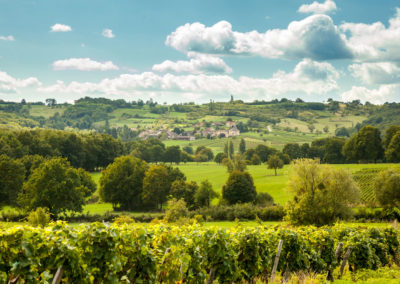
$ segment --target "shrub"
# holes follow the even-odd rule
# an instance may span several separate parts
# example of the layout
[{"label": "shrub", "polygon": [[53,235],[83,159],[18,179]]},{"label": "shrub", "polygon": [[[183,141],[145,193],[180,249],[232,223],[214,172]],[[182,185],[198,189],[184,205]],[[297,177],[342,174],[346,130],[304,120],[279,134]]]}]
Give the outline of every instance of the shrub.
[{"label": "shrub", "polygon": [[274,202],[273,197],[269,194],[265,192],[262,192],[257,194],[256,199],[255,201],[256,205],[263,207],[272,205]]},{"label": "shrub", "polygon": [[168,209],[166,212],[164,219],[168,222],[175,222],[179,219],[185,217],[187,217],[189,212],[186,206],[186,202],[183,199],[177,200],[174,198],[168,201]]},{"label": "shrub", "polygon": [[50,215],[47,211],[46,209],[39,207],[34,211],[30,212],[29,216],[28,217],[28,223],[33,226],[38,227],[36,226],[44,227],[49,223],[50,219]]},{"label": "shrub", "polygon": [[127,215],[122,215],[117,217],[116,217],[113,222],[114,223],[119,225],[122,224],[130,224],[135,223],[135,220],[131,217]]}]

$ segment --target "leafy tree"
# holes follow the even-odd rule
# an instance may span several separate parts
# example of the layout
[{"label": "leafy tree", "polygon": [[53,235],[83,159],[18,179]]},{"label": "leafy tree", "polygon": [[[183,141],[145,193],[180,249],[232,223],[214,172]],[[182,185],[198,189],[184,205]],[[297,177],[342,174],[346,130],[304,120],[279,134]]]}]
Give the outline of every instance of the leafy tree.
[{"label": "leafy tree", "polygon": [[323,160],[324,163],[333,164],[338,164],[343,163],[345,162],[345,158],[342,153],[342,150],[345,143],[345,140],[341,138],[335,137],[330,137],[332,138],[328,138],[325,140]]},{"label": "leafy tree", "polygon": [[224,154],[226,153],[219,153],[215,156],[214,160],[216,163],[221,164],[223,160],[224,159],[228,157]]},{"label": "leafy tree", "polygon": [[226,200],[230,204],[254,202],[256,198],[257,193],[254,184],[253,179],[249,173],[235,170],[230,173],[229,177],[226,183],[222,189],[222,196],[224,200]]},{"label": "leafy tree", "polygon": [[292,161],[293,160],[303,157],[302,156],[302,152],[300,147],[299,144],[295,143],[286,143],[282,151],[283,153],[288,155]]},{"label": "leafy tree", "polygon": [[22,192],[19,196],[19,203],[29,211],[40,207],[48,209],[50,213],[56,216],[61,213],[68,211],[82,211],[82,207],[85,203],[84,196],[84,192],[88,190],[82,183],[77,170],[73,168],[65,158],[53,158],[44,162],[37,168],[33,171],[27,182],[24,183]]},{"label": "leafy tree", "polygon": [[244,139],[243,138],[240,140],[239,149],[240,154],[244,155],[243,154],[245,153],[246,149],[246,143]]},{"label": "leafy tree", "polygon": [[263,206],[261,207],[269,206],[273,205],[274,201],[272,196],[269,194],[265,192],[260,192],[262,193],[258,193],[256,197],[256,201],[255,201],[258,206]]},{"label": "leafy tree", "polygon": [[342,169],[335,169],[329,166],[320,165],[317,160],[305,159],[294,160],[292,168],[293,172],[289,179],[289,189],[294,193],[294,198],[288,204],[287,214],[291,223],[298,225],[308,225],[312,224],[320,226],[333,223],[338,218],[344,219],[349,217],[352,213],[351,206],[356,203],[359,199],[360,192],[350,173]]},{"label": "leafy tree", "polygon": [[327,133],[329,132],[329,127],[327,126],[326,125],[323,129],[324,132]]},{"label": "leafy tree", "polygon": [[146,171],[145,176],[143,180],[143,190],[142,197],[145,204],[154,209],[162,210],[162,205],[167,201],[167,197],[169,193],[171,185],[171,181],[169,176],[168,171],[165,166],[161,165],[153,165]]},{"label": "leafy tree", "polygon": [[255,149],[255,151],[260,158],[263,163],[267,161],[269,157],[269,155],[274,154],[277,152],[276,149],[271,148],[265,145],[259,144]]},{"label": "leafy tree", "polygon": [[400,131],[398,131],[391,139],[390,143],[389,144],[386,149],[385,154],[387,160],[391,162],[400,162]]},{"label": "leafy tree", "polygon": [[279,156],[275,154],[270,156],[267,162],[267,165],[269,169],[274,169],[275,171],[275,176],[277,176],[277,171],[278,167],[279,169],[283,168],[284,163],[283,162],[279,157]]},{"label": "leafy tree", "polygon": [[12,159],[6,155],[2,154],[4,155],[0,155],[0,172],[1,176],[0,181],[0,207],[3,205],[15,205],[17,198],[18,194],[21,190],[24,181],[25,175],[25,170],[24,165],[20,162]]},{"label": "leafy tree", "polygon": [[235,170],[240,171],[245,171],[247,167],[246,164],[245,160],[243,160],[242,156],[239,154],[235,154],[237,155],[234,155],[233,159],[225,158],[222,162],[227,168],[228,172],[230,173]]},{"label": "leafy tree", "polygon": [[166,148],[164,154],[164,162],[168,162],[173,163],[173,162],[179,164],[180,160],[180,152],[181,154],[180,147],[178,146],[170,146]]},{"label": "leafy tree", "polygon": [[315,129],[315,126],[313,124],[309,124],[308,127],[308,128],[311,134],[312,133],[313,133]]},{"label": "leafy tree", "polygon": [[118,158],[103,171],[100,180],[100,196],[103,201],[112,203],[112,204],[115,209],[126,210],[133,210],[141,208],[143,205],[142,198],[143,180],[148,167],[146,162],[134,157],[127,156],[123,156]]},{"label": "leafy tree", "polygon": [[193,147],[189,146],[184,146],[183,148],[183,152],[184,151],[187,153],[192,155],[194,152],[193,151]]},{"label": "leafy tree", "polygon": [[229,152],[228,157],[232,159],[234,155],[234,145],[232,140],[230,140],[229,143]]},{"label": "leafy tree", "polygon": [[400,170],[397,168],[389,168],[389,169],[379,172],[375,180],[375,186],[374,184],[376,198],[381,205],[387,207],[400,207]]},{"label": "leafy tree", "polygon": [[84,197],[88,197],[90,196],[96,191],[97,187],[97,186],[92,177],[88,172],[81,168],[80,167],[77,171],[80,181],[80,182],[83,187],[84,192],[83,190]]},{"label": "leafy tree", "polygon": [[383,145],[386,150],[388,148],[390,143],[391,143],[393,137],[399,132],[400,132],[400,126],[396,125],[392,125],[386,130],[385,135],[385,139],[383,141]]},{"label": "leafy tree", "polygon": [[207,161],[212,161],[214,157],[214,155],[211,149],[203,146],[202,147],[200,151],[196,151],[196,156],[206,156],[207,158],[206,162]]},{"label": "leafy tree", "polygon": [[343,153],[345,157],[349,160],[362,161],[371,161],[375,162],[379,159],[383,158],[383,151],[381,138],[379,129],[369,125],[362,127],[358,133],[350,138],[346,143],[343,148]]},{"label": "leafy tree", "polygon": [[218,193],[214,191],[212,185],[208,180],[203,180],[205,181],[202,181],[198,190],[196,191],[195,196],[195,202],[198,207],[209,207],[213,199],[218,197]]},{"label": "leafy tree", "polygon": [[38,155],[26,155],[21,158],[17,160],[23,164],[25,168],[25,180],[27,180],[33,171],[40,166],[40,164],[44,162],[45,160],[46,159],[42,156]]},{"label": "leafy tree", "polygon": [[183,199],[186,203],[189,209],[193,208],[195,204],[195,194],[199,187],[198,187],[197,183],[193,181],[189,182],[185,182],[184,180],[176,180],[172,183],[171,188],[171,192],[170,192],[173,197],[179,200],[179,199]]},{"label": "leafy tree", "polygon": [[252,166],[253,165],[259,165],[261,164],[261,160],[259,156],[255,153],[254,153],[250,160]]},{"label": "leafy tree", "polygon": [[341,128],[336,129],[335,134],[337,136],[350,137],[350,133],[349,132],[345,127],[341,127]]}]

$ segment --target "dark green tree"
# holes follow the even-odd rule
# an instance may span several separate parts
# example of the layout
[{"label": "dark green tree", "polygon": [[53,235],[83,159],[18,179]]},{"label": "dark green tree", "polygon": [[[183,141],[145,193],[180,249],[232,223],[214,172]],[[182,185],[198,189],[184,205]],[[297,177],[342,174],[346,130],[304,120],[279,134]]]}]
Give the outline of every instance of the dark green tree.
[{"label": "dark green tree", "polygon": [[389,144],[386,149],[385,154],[387,160],[391,162],[400,162],[400,131],[398,131],[391,139],[390,143]]},{"label": "dark green tree", "polygon": [[196,191],[195,196],[195,202],[198,207],[209,207],[213,199],[218,197],[218,193],[214,191],[212,185],[208,180],[203,180],[205,181],[202,181],[198,190]]},{"label": "dark green tree", "polygon": [[25,175],[25,170],[24,165],[20,162],[12,159],[6,155],[2,154],[4,155],[0,155],[0,176],[1,174],[0,183],[0,208],[4,205],[16,205],[17,197],[22,187],[24,181]]},{"label": "dark green tree", "polygon": [[103,201],[112,203],[114,209],[125,210],[132,210],[139,209],[143,207],[142,197],[143,181],[148,166],[145,162],[137,158],[128,156],[123,156],[118,158],[103,171],[100,180],[100,196]]},{"label": "dark green tree", "polygon": [[243,154],[245,153],[246,149],[246,143],[244,139],[243,138],[240,140],[239,149],[240,154],[244,155]]},{"label": "dark green tree", "polygon": [[179,146],[170,146],[166,148],[164,154],[164,162],[175,163],[179,164],[180,162],[180,153],[181,151]]},{"label": "dark green tree", "polygon": [[299,144],[295,143],[287,143],[284,147],[282,151],[283,153],[288,155],[292,161],[293,160],[303,157],[302,156],[302,151]]},{"label": "dark green tree", "polygon": [[84,194],[88,189],[83,185],[77,170],[73,168],[65,158],[53,158],[44,162],[37,168],[33,171],[27,182],[24,183],[23,190],[19,196],[19,203],[28,210],[34,210],[39,207],[46,208],[48,209],[50,213],[56,216],[61,213],[68,211],[74,211],[81,212],[82,208],[85,203]]},{"label": "dark green tree", "polygon": [[169,195],[172,182],[168,174],[168,171],[166,167],[162,165],[153,165],[146,171],[145,176],[143,180],[143,189],[142,196],[144,203],[152,209],[161,210],[163,205],[167,200],[168,195]]},{"label": "dark green tree", "polygon": [[245,203],[250,202],[254,202],[256,198],[257,193],[254,184],[253,179],[249,173],[235,170],[235,171],[231,172],[228,179],[226,183],[222,189],[222,195],[223,199],[227,201],[228,204]]},{"label": "dark green tree", "polygon": [[375,180],[375,186],[374,184],[376,198],[381,205],[387,207],[400,207],[400,170],[397,168],[389,168],[389,169],[379,172]]}]

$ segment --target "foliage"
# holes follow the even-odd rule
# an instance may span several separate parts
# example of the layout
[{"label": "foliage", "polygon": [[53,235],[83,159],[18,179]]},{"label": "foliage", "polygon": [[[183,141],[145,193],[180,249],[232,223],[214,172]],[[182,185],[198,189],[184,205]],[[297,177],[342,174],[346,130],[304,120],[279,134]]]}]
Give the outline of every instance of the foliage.
[{"label": "foliage", "polygon": [[275,176],[277,175],[277,171],[278,167],[279,169],[283,168],[284,163],[283,162],[279,157],[278,155],[271,155],[268,160],[267,163],[268,168],[270,169],[274,169],[275,171]]},{"label": "foliage", "polygon": [[134,157],[123,156],[118,158],[103,171],[99,181],[100,185],[99,193],[103,201],[112,203],[113,207],[123,210],[132,210],[140,208],[143,206],[142,198],[143,180],[148,167],[146,163]]},{"label": "foliage", "polygon": [[396,168],[389,168],[389,169],[379,172],[376,177],[375,182],[375,194],[377,199],[382,206],[395,207],[400,207],[400,170]]},{"label": "foliage", "polygon": [[241,203],[254,202],[257,194],[252,177],[248,172],[244,172],[235,170],[230,173],[228,180],[222,189],[222,195],[223,199],[227,201],[229,205],[230,204]]},{"label": "foliage", "polygon": [[50,214],[44,208],[38,207],[35,211],[31,211],[29,215],[28,216],[28,223],[31,225],[36,227],[37,226],[44,227],[49,223],[50,219]]},{"label": "foliage", "polygon": [[234,283],[264,281],[270,277],[274,259],[279,240],[284,240],[277,272],[282,275],[287,269],[292,273],[326,273],[328,269],[335,269],[339,264],[335,257],[335,250],[338,242],[344,242],[343,252],[351,246],[352,250],[348,263],[359,279],[365,279],[366,269],[375,270],[382,274],[382,267],[397,260],[399,249],[399,231],[394,229],[381,229],[349,228],[337,226],[329,228],[301,227],[295,229],[282,227],[235,228],[228,230],[212,228],[202,228],[197,225],[189,226],[154,225],[146,229],[130,224],[116,224],[108,225],[96,223],[71,227],[59,221],[45,228],[19,227],[0,230],[0,282],[7,282],[17,277],[23,282],[36,283],[51,282],[58,267],[63,266],[63,283],[97,283],[106,281],[110,283],[130,282],[137,283],[178,283],[204,283],[213,269],[217,283]]},{"label": "foliage", "polygon": [[274,202],[273,197],[269,194],[266,192],[261,192],[257,194],[255,202],[256,205],[261,206],[263,207],[272,205]]},{"label": "foliage", "polygon": [[153,209],[158,209],[162,210],[162,205],[166,202],[170,189],[172,183],[169,176],[168,171],[163,165],[152,165],[146,172],[143,181],[143,187],[142,198],[144,203],[148,206]]},{"label": "foliage", "polygon": [[190,181],[192,182],[185,182],[185,181],[181,179],[176,179],[178,180],[173,181],[171,185],[171,189],[170,192],[173,197],[179,200],[179,199],[183,199],[187,205],[189,209],[192,209],[195,205],[195,195],[197,192],[199,188],[196,182]]},{"label": "foliage", "polygon": [[293,162],[293,172],[289,178],[289,188],[294,194],[294,199],[288,203],[288,218],[292,224],[314,224],[319,226],[333,223],[339,218],[343,219],[347,218],[352,214],[351,205],[355,204],[359,198],[359,190],[350,173],[342,169],[333,169],[332,167],[320,165],[318,161],[307,159],[300,159]]},{"label": "foliage", "polygon": [[207,180],[203,180],[195,194],[195,204],[199,207],[209,207],[213,199],[218,197],[218,194],[214,191],[211,183]]},{"label": "foliage", "polygon": [[130,224],[135,223],[135,220],[131,217],[128,215],[121,215],[117,217],[116,217],[113,222],[114,223],[119,225],[126,224]]},{"label": "foliage", "polygon": [[385,152],[385,156],[388,161],[393,162],[400,162],[400,130],[398,130],[393,136],[388,144]]},{"label": "foliage", "polygon": [[185,202],[182,198],[178,200],[174,198],[170,200],[169,200],[167,205],[168,209],[166,210],[164,219],[168,222],[174,222],[178,221],[178,219],[185,217],[187,217],[189,212]]},{"label": "foliage", "polygon": [[39,207],[47,208],[51,214],[57,215],[67,211],[82,211],[82,207],[85,203],[84,199],[85,193],[90,190],[83,184],[78,171],[71,167],[70,163],[64,158],[53,158],[44,162],[37,168],[33,172],[27,181],[23,184],[23,190],[19,196],[19,203],[28,210],[33,210]]},{"label": "foliage", "polygon": [[21,190],[24,181],[25,175],[25,170],[24,166],[21,162],[14,160],[3,154],[4,155],[0,155],[0,171],[1,175],[0,182],[0,207],[3,205],[9,205],[16,204],[18,194]]}]

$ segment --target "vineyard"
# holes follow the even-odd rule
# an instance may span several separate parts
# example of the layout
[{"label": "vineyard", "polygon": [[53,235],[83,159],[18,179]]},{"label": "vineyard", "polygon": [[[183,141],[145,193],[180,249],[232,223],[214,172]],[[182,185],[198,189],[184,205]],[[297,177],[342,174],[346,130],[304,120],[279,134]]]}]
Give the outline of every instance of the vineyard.
[{"label": "vineyard", "polygon": [[353,176],[355,181],[356,181],[360,188],[361,192],[361,199],[364,203],[369,205],[373,205],[376,203],[376,199],[374,189],[374,181],[376,176],[379,172],[383,170],[384,169],[378,168],[365,168],[354,173]]},{"label": "vineyard", "polygon": [[[343,257],[347,254],[350,271],[356,271],[363,268],[376,269],[399,261],[399,233],[397,229],[349,228],[339,226],[318,228],[312,227],[287,228],[283,227],[236,228],[228,230],[213,228],[203,228],[199,225],[183,227],[160,225],[149,226],[145,228],[134,225],[109,225],[101,223],[83,224],[73,229],[65,223],[59,222],[42,229],[25,226],[16,227],[0,230],[0,282],[25,283],[51,283],[56,273],[61,276],[62,283],[200,283],[216,281],[222,283],[245,281],[253,284],[256,279],[266,282],[271,276],[280,241],[282,245],[277,270],[277,274],[287,274],[299,272],[326,273],[335,269],[341,264]],[[341,252],[336,256],[335,252],[339,243],[344,244]]]}]

